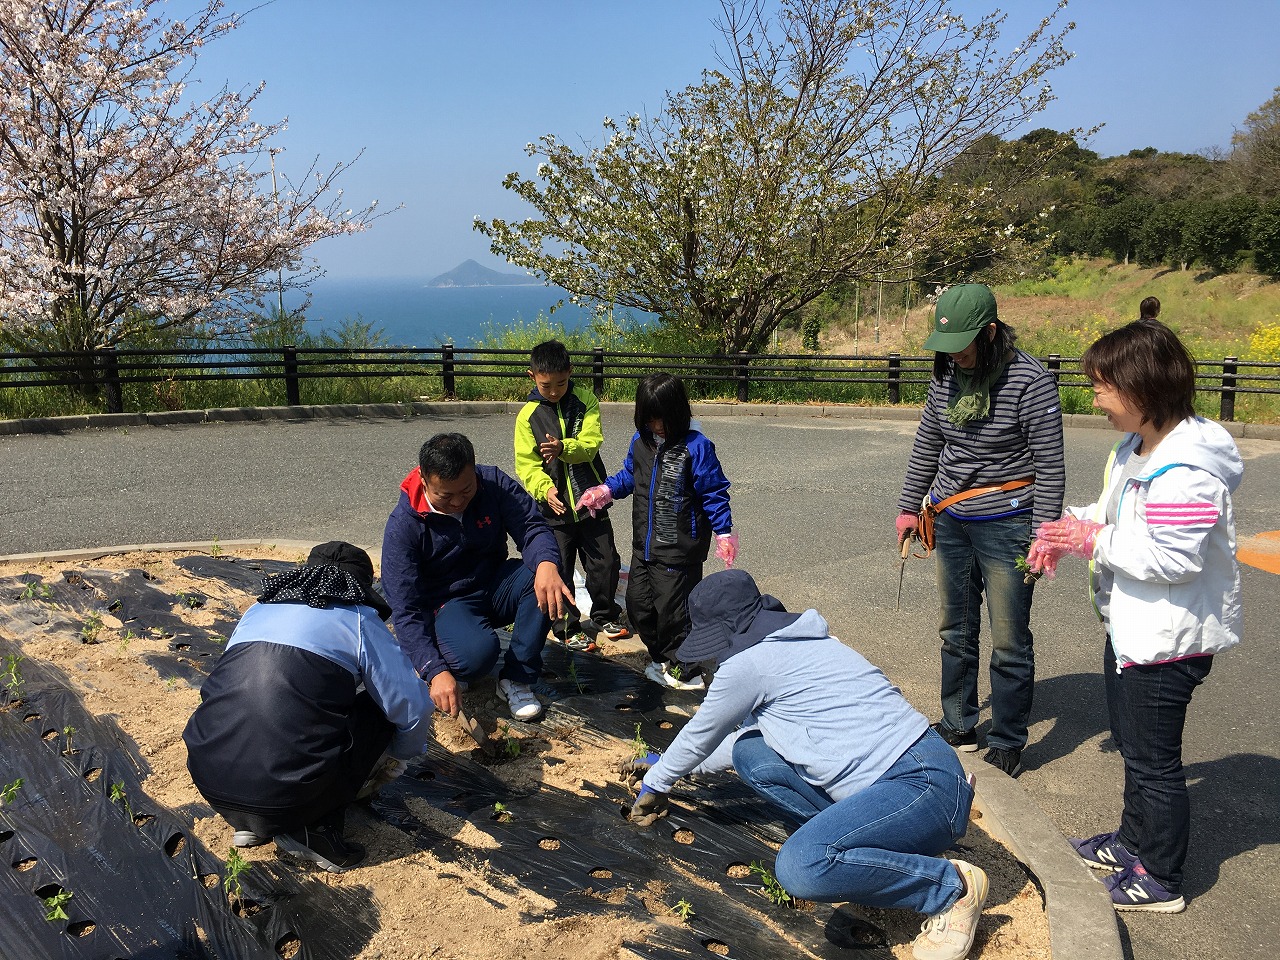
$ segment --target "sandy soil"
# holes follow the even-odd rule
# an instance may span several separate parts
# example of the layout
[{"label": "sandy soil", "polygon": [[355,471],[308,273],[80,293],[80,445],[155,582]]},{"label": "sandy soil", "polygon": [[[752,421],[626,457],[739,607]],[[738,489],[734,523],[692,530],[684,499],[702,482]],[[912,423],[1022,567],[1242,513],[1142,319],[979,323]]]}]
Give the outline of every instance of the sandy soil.
[{"label": "sandy soil", "polygon": [[[544,895],[533,882],[518,882],[495,865],[505,838],[492,807],[465,814],[411,796],[403,802],[409,816],[389,820],[379,806],[353,808],[346,832],[368,849],[367,865],[334,876],[282,857],[278,865],[335,888],[364,888],[378,907],[377,929],[357,956],[366,960],[478,960],[505,957],[587,960],[635,956],[623,943],[670,942],[662,933],[680,927],[676,897],[713,910],[722,882],[680,862],[649,864],[659,878],[640,885],[603,882],[578,901]],[[198,701],[198,688],[185,678],[158,674],[154,655],[174,653],[172,639],[139,629],[107,608],[109,599],[98,589],[100,606],[50,618],[48,627],[18,639],[23,656],[61,666],[91,714],[112,717],[152,767],[142,787],[153,801],[175,811],[201,810],[201,799],[187,776],[181,731]],[[490,683],[467,693],[464,705],[499,745],[519,742],[519,756],[482,763],[529,810],[537,810],[537,795],[580,798],[582,804],[620,802],[616,768],[634,749],[623,737],[563,723],[554,711],[541,725],[509,724]],[[173,562],[186,554],[137,553],[85,561],[0,564],[0,607],[60,606],[68,581],[84,571],[144,570],[147,582],[173,597],[173,611],[194,630],[217,639],[252,601],[252,591],[193,576]],[[1049,957],[1047,927],[1041,894],[1024,869],[975,822],[961,847],[962,856],[985,867],[991,879],[991,892],[971,956],[998,960]],[[778,939],[778,956],[830,956],[831,946],[776,913],[781,909],[760,898],[759,923]],[[856,914],[883,931],[893,957],[908,957],[922,917],[904,911],[855,910]],[[229,851],[232,829],[216,815],[191,817],[192,835],[221,860]],[[447,752],[471,763],[482,758],[458,721],[443,716],[435,723],[438,742]],[[645,662],[633,643],[605,644],[604,656],[640,669]],[[251,865],[277,859],[273,844],[242,851]],[[699,830],[698,809],[681,799],[682,822]],[[297,562],[301,557],[256,548],[255,558]],[[701,942],[711,952],[728,953],[712,936]],[[417,762],[410,772],[430,777],[431,763]],[[196,677],[208,667],[191,655]],[[424,843],[423,836],[448,838],[445,843]],[[591,872],[608,882],[608,869]],[[183,601],[190,597],[202,598],[198,607]],[[571,843],[572,823],[561,834]],[[544,851],[561,841],[544,839]]]}]

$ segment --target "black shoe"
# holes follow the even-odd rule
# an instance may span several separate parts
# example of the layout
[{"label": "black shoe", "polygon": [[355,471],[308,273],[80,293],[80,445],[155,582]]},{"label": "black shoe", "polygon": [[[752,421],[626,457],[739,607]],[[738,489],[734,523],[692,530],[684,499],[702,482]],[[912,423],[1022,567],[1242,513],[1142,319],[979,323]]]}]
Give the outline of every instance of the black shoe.
[{"label": "black shoe", "polygon": [[959,752],[976,752],[978,748],[976,728],[963,733],[953,731],[940,720],[930,726],[950,745]]},{"label": "black shoe", "polygon": [[1022,751],[1016,748],[991,747],[983,756],[983,760],[999,769],[1011,777],[1016,777],[1021,771],[1020,759]]},{"label": "black shoe", "polygon": [[277,849],[317,864],[329,872],[341,873],[362,861],[365,855],[364,847],[343,841],[340,828],[314,826],[274,837]]}]

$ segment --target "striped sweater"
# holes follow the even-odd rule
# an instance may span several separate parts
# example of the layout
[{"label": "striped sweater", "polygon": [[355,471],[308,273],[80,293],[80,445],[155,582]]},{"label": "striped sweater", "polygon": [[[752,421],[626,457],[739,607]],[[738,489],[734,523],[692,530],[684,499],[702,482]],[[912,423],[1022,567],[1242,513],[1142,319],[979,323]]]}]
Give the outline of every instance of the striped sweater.
[{"label": "striped sweater", "polygon": [[1032,512],[1032,526],[1061,517],[1065,490],[1063,429],[1059,398],[1054,379],[1036,359],[1016,348],[1012,360],[990,390],[990,415],[959,428],[946,419],[948,403],[960,388],[953,374],[940,383],[931,379],[924,411],[915,438],[898,507],[903,511],[917,511],[927,493],[935,503],[964,490],[1035,476],[1031,486],[969,498],[948,508],[947,512],[960,519],[981,520]]}]

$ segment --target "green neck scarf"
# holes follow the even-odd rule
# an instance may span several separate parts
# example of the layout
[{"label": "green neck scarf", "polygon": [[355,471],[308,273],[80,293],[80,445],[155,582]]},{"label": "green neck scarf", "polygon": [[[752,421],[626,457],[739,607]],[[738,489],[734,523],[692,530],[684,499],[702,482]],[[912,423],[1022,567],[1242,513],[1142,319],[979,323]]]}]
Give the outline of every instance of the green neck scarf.
[{"label": "green neck scarf", "polygon": [[959,385],[959,391],[949,403],[946,417],[952,425],[962,427],[974,420],[988,417],[990,410],[990,389],[1009,364],[1006,356],[983,380],[977,380],[971,373],[953,365],[953,372]]}]

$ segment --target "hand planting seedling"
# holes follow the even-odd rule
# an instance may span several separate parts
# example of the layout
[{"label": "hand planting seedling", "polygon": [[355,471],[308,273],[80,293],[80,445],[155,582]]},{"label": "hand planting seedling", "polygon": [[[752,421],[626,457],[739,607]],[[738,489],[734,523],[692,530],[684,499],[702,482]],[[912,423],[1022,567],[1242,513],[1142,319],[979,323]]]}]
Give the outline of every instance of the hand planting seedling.
[{"label": "hand planting seedling", "polygon": [[3,681],[13,700],[18,698],[25,680],[22,676],[19,665],[24,658],[18,655],[6,655],[4,658]]},{"label": "hand planting seedling", "polygon": [[230,899],[238,906],[243,903],[243,891],[240,876],[249,869],[250,865],[235,847],[231,847],[226,862],[226,873],[223,880],[224,890]]},{"label": "hand planting seedling", "polygon": [[670,910],[680,917],[682,921],[687,922],[691,916],[695,915],[695,911],[691,903],[686,899],[680,899]]},{"label": "hand planting seedling", "polygon": [[5,785],[0,790],[0,806],[12,804],[18,792],[22,787],[24,782],[24,778],[19,778],[14,781]]},{"label": "hand planting seedling", "polygon": [[632,754],[631,759],[636,760],[643,759],[652,752],[651,748],[647,743],[641,733],[642,724],[638,722],[635,725],[635,732],[632,742],[631,740]]},{"label": "hand planting seedling", "polygon": [[63,908],[66,903],[72,898],[73,893],[63,890],[47,898],[42,898],[46,909],[45,918],[47,922],[53,922],[59,920],[68,920],[69,916]]},{"label": "hand planting seedling", "polygon": [[1020,556],[1015,559],[1015,568],[1023,574],[1023,579],[1025,584],[1029,584],[1033,583],[1044,575],[1043,571],[1037,571],[1033,569],[1027,557]]},{"label": "hand planting seedling", "polygon": [[753,861],[749,866],[749,871],[760,878],[764,892],[772,902],[780,906],[789,906],[794,904],[794,898],[784,889],[771,872],[758,861]]},{"label": "hand planting seedling", "polygon": [[73,745],[73,738],[77,731],[73,726],[68,725],[63,728],[63,733],[66,739],[66,746],[63,752],[64,755],[68,756],[72,755],[76,752]]},{"label": "hand planting seedling", "polygon": [[97,643],[98,637],[103,625],[102,617],[98,614],[94,613],[86,620],[81,629],[80,634],[81,643],[92,644]]}]

